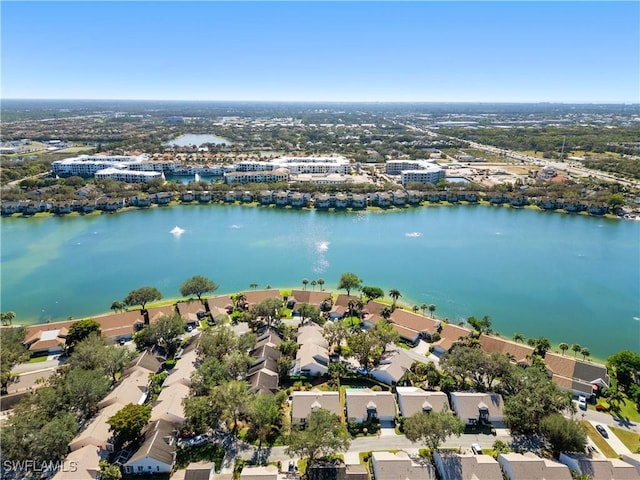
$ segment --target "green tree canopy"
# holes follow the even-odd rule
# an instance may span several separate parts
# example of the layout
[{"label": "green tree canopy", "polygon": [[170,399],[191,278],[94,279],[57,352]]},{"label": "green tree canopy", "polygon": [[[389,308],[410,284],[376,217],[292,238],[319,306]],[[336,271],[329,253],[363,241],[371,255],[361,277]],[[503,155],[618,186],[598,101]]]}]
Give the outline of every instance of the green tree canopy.
[{"label": "green tree canopy", "polygon": [[94,333],[99,337],[101,334],[101,325],[96,321],[90,318],[85,319],[74,322],[69,328],[66,340],[66,346],[71,349],[79,342],[85,339]]},{"label": "green tree canopy", "polygon": [[613,374],[616,378],[620,387],[627,389],[635,381],[640,378],[640,354],[628,350],[624,350],[608,357],[607,362],[607,367],[611,369]]},{"label": "green tree canopy", "polygon": [[180,290],[182,296],[187,297],[194,295],[201,301],[201,296],[206,293],[213,293],[218,289],[218,285],[211,280],[203,276],[193,276],[181,285]]},{"label": "green tree canopy", "polygon": [[30,358],[30,354],[23,343],[26,337],[26,328],[22,326],[19,327],[5,328],[0,336],[0,383],[3,392],[6,392],[9,383],[14,377],[10,370],[15,364],[25,362]]},{"label": "green tree canopy", "polygon": [[306,319],[307,319],[320,324],[323,323],[320,310],[317,306],[306,303],[302,303],[296,308],[301,317],[301,323],[304,323]]},{"label": "green tree canopy", "polygon": [[288,455],[296,455],[307,459],[308,462],[322,458],[338,452],[347,450],[350,444],[350,437],[346,427],[335,414],[325,409],[321,408],[313,411],[309,414],[304,430],[294,429],[292,430],[287,451]]},{"label": "green tree canopy", "polygon": [[428,413],[420,412],[408,418],[404,422],[404,431],[407,438],[413,442],[418,442],[430,448],[437,449],[441,443],[451,435],[460,436],[464,430],[464,423],[457,417],[450,413],[442,412],[432,412]]},{"label": "green tree canopy", "polygon": [[89,417],[96,409],[97,404],[106,394],[109,390],[111,383],[101,370],[94,370],[70,369],[66,375],[64,384],[69,398],[73,399],[73,406],[79,414],[81,418]]},{"label": "green tree canopy", "polygon": [[362,294],[366,297],[367,301],[373,300],[384,297],[384,292],[382,288],[374,286],[363,286],[361,289]]},{"label": "green tree canopy", "polygon": [[346,272],[341,275],[337,288],[339,289],[345,289],[348,295],[350,295],[351,290],[358,289],[362,286],[362,280],[355,274],[350,272]]},{"label": "green tree canopy", "polygon": [[128,404],[121,409],[106,421],[110,426],[110,430],[113,434],[118,448],[139,438],[143,428],[148,424],[151,414],[151,405],[144,405]]},{"label": "green tree canopy", "polygon": [[587,445],[587,439],[586,428],[581,424],[574,420],[565,417],[559,412],[543,417],[540,423],[540,432],[550,444],[554,455],[557,458],[561,452],[584,452]]},{"label": "green tree canopy", "polygon": [[153,287],[143,287],[136,290],[130,291],[123,301],[123,304],[128,307],[140,305],[142,310],[145,310],[146,304],[150,302],[157,301],[162,299],[162,295],[159,290]]}]

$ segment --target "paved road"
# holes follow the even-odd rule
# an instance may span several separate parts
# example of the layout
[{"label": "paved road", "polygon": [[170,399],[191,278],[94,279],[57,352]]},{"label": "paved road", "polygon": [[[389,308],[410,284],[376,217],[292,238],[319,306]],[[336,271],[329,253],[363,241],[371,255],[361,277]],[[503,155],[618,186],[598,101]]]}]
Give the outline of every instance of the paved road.
[{"label": "paved road", "polygon": [[[631,452],[617,436],[605,425],[604,427],[608,434],[608,437],[605,439],[611,448],[619,455],[627,454],[631,454]],[[589,421],[595,428],[595,425],[600,423],[596,421]]]}]

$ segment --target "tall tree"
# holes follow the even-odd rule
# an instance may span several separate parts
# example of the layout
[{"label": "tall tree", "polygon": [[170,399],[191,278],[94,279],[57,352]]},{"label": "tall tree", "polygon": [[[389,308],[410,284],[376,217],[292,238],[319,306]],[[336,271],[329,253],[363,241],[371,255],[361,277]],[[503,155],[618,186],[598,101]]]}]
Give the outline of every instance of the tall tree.
[{"label": "tall tree", "polygon": [[280,408],[275,395],[256,395],[253,400],[250,406],[250,424],[256,435],[259,441],[259,448],[261,448],[263,442],[266,441],[271,432],[277,427],[280,420]]},{"label": "tall tree", "polygon": [[73,400],[73,406],[79,413],[81,418],[89,417],[96,409],[97,404],[106,394],[110,387],[110,382],[100,370],[93,370],[70,369],[66,375],[64,384],[68,394]]},{"label": "tall tree", "polygon": [[607,366],[613,373],[620,387],[627,389],[640,377],[640,354],[629,350],[624,350],[608,357],[607,362]]},{"label": "tall tree", "polygon": [[576,421],[565,417],[559,413],[555,413],[543,417],[540,423],[540,432],[550,444],[552,448],[553,455],[557,458],[561,452],[584,452],[587,445],[587,435],[585,427]]},{"label": "tall tree", "polygon": [[310,284],[311,284],[313,292],[314,290],[315,292],[315,286],[317,285],[317,281],[315,280],[311,280]]},{"label": "tall tree", "polygon": [[345,340],[348,334],[347,330],[343,323],[339,322],[327,322],[323,328],[323,335],[329,344],[329,347],[339,347],[344,339]]},{"label": "tall tree", "polygon": [[425,303],[422,303],[420,306],[420,310],[421,310],[423,315],[425,315],[427,310],[429,306]]},{"label": "tall tree", "polygon": [[228,422],[232,422],[232,431],[235,433],[239,421],[241,417],[248,414],[248,408],[252,394],[248,391],[246,382],[234,380],[212,388],[210,395],[211,401],[219,410],[221,415],[221,419]]},{"label": "tall tree", "polygon": [[436,310],[436,305],[434,304],[429,304],[428,308],[431,314],[432,319],[434,317],[434,313]]},{"label": "tall tree", "polygon": [[320,290],[323,291],[324,289],[323,287],[325,283],[325,280],[323,278],[319,278],[317,281],[317,283],[320,287]]},{"label": "tall tree", "polygon": [[324,319],[321,318],[321,312],[317,306],[305,303],[300,304],[297,309],[297,310],[301,317],[301,323],[304,324],[305,320],[308,319],[314,322],[321,323]]},{"label": "tall tree", "polygon": [[397,301],[402,295],[399,290],[395,289],[391,289],[389,292],[389,296],[391,297],[393,301],[392,305],[392,309],[395,309]]},{"label": "tall tree", "polygon": [[113,310],[115,314],[116,313],[125,309],[125,305],[121,302],[119,301],[115,301],[111,303],[110,309]]},{"label": "tall tree", "polygon": [[582,347],[578,344],[574,344],[576,343],[572,344],[571,349],[574,353],[574,357],[578,355],[576,354],[580,352]]},{"label": "tall tree", "polygon": [[2,325],[7,326],[7,325],[11,326],[13,321],[15,318],[15,314],[12,310],[8,312],[4,312],[0,313],[0,317],[2,324]]},{"label": "tall tree", "polygon": [[351,290],[358,289],[362,286],[362,280],[355,274],[350,272],[346,272],[341,275],[337,288],[340,290],[342,289],[346,290],[348,297],[350,294]]},{"label": "tall tree", "polygon": [[303,290],[306,290],[306,286],[308,285],[309,281],[308,279],[304,278],[302,281],[303,286]]},{"label": "tall tree", "polygon": [[172,315],[163,315],[154,323],[144,328],[150,328],[151,332],[151,336],[155,344],[164,349],[169,356],[173,356],[176,351],[179,344],[181,335],[184,334],[185,329],[185,325],[183,320],[179,314]]},{"label": "tall tree", "polygon": [[151,416],[151,405],[138,405],[130,403],[121,409],[106,421],[110,427],[109,431],[113,432],[117,448],[122,446],[139,438],[143,428],[147,425]]},{"label": "tall tree", "polygon": [[272,323],[278,318],[281,311],[284,305],[282,300],[277,298],[268,298],[253,306],[251,310],[252,314],[258,317],[263,317],[266,321],[268,327],[271,327]]},{"label": "tall tree", "polygon": [[514,342],[519,343],[523,343],[524,341],[524,336],[521,334],[516,332],[515,334],[514,332],[513,338]]},{"label": "tall tree", "polygon": [[287,449],[287,454],[299,456],[307,459],[308,463],[321,458],[326,457],[337,452],[347,450],[350,444],[350,437],[345,426],[336,415],[325,409],[321,408],[310,413],[307,419],[306,425],[304,430],[294,429],[291,433]]},{"label": "tall tree", "polygon": [[586,357],[590,356],[590,352],[589,348],[585,347],[583,347],[580,352],[583,356],[583,360],[586,360]]},{"label": "tall tree", "polygon": [[220,287],[215,282],[203,276],[193,276],[182,284],[180,288],[181,295],[184,297],[188,297],[192,295],[196,295],[199,301],[202,301],[202,295],[206,293],[213,293]]},{"label": "tall tree", "polygon": [[101,335],[101,324],[90,318],[85,319],[74,322],[69,328],[66,338],[66,347],[70,350],[78,343],[88,337],[92,334]]},{"label": "tall tree", "polygon": [[567,343],[563,342],[562,341],[559,345],[559,349],[561,350],[563,356],[568,349],[569,349],[569,345]]},{"label": "tall tree", "polygon": [[162,295],[159,290],[153,287],[143,287],[132,291],[127,295],[123,301],[123,304],[128,307],[140,305],[142,310],[145,310],[146,304],[150,302],[156,301],[162,299]]},{"label": "tall tree", "polygon": [[462,420],[450,413],[442,412],[432,412],[428,413],[420,412],[408,418],[404,421],[404,431],[407,438],[414,443],[418,442],[434,450],[436,450],[442,442],[452,435],[460,436],[464,430],[464,424]]},{"label": "tall tree", "polygon": [[6,392],[8,385],[15,377],[11,372],[12,367],[18,363],[26,362],[30,357],[29,352],[23,343],[26,337],[26,328],[22,326],[21,327],[9,328],[3,329],[0,336],[0,386],[2,393]]}]

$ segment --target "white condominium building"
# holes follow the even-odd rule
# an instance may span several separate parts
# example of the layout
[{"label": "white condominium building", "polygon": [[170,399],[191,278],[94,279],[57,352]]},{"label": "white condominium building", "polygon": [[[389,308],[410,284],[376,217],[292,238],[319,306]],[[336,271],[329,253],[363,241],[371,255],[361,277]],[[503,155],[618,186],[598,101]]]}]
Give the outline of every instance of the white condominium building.
[{"label": "white condominium building", "polygon": [[401,182],[404,187],[413,182],[422,183],[436,183],[445,177],[444,169],[434,165],[431,165],[428,169],[412,170],[405,170],[401,172]]},{"label": "white condominium building", "polygon": [[303,173],[314,174],[322,174],[337,173],[345,175],[350,173],[350,164],[349,160],[341,156],[311,156],[307,157],[282,157],[271,160],[270,163],[277,166],[276,168],[287,168],[293,174],[299,174]]},{"label": "white condominium building", "polygon": [[111,167],[97,171],[95,174],[95,179],[104,179],[109,178],[114,180],[132,183],[137,183],[148,182],[155,179],[162,179],[162,173],[155,171],[135,171],[115,168]]},{"label": "white condominium building", "polygon": [[225,173],[224,176],[225,183],[229,184],[234,183],[258,183],[288,181],[289,179],[289,171],[284,168],[279,168],[272,171],[259,171],[239,172],[241,171]]},{"label": "white condominium building", "polygon": [[91,177],[98,171],[112,167],[127,169],[130,165],[139,164],[147,160],[147,155],[141,155],[135,156],[113,155],[109,156],[103,155],[82,155],[52,162],[52,171],[54,175]]},{"label": "white condominium building", "polygon": [[386,162],[386,173],[390,175],[400,175],[402,171],[409,170],[421,170],[430,168],[434,165],[433,161],[426,160],[422,159],[416,160],[391,160]]}]

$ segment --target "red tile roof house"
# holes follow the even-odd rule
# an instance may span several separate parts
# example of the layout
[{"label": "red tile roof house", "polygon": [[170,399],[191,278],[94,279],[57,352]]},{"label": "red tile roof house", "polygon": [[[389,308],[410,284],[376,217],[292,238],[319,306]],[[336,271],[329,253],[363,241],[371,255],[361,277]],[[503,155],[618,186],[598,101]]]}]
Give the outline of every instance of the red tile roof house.
[{"label": "red tile roof house", "polygon": [[350,388],[346,390],[346,411],[348,422],[364,423],[363,422],[377,419],[381,422],[394,422],[396,415],[396,405],[394,397],[391,392],[377,391],[373,391],[367,388],[363,389],[354,389]]},{"label": "red tile roof house", "polygon": [[586,395],[588,398],[597,393],[602,389],[610,386],[610,378],[606,366],[591,362],[584,361],[568,356],[547,352],[545,355],[544,362],[549,372],[552,376],[552,381],[557,384],[560,388],[571,391],[575,395]]},{"label": "red tile roof house", "polygon": [[189,326],[196,327],[200,325],[200,319],[207,314],[206,306],[198,300],[195,300],[187,302],[181,302],[177,303],[176,308],[178,312],[185,322],[186,325]]},{"label": "red tile roof house", "polygon": [[469,337],[472,333],[471,329],[448,323],[442,323],[441,339],[433,344],[434,348],[434,352],[436,355],[440,355],[449,351],[453,345],[458,342],[461,337]]},{"label": "red tile roof house", "polygon": [[315,306],[319,308],[324,300],[330,295],[328,292],[322,291],[297,290],[293,290],[286,300],[287,308],[292,309],[295,313],[297,307],[304,303]]},{"label": "red tile roof house", "polygon": [[503,424],[504,420],[504,415],[503,411],[504,405],[502,395],[491,393],[457,392],[450,392],[450,401],[452,409],[461,420],[467,425],[477,425],[490,423],[495,426]]}]

